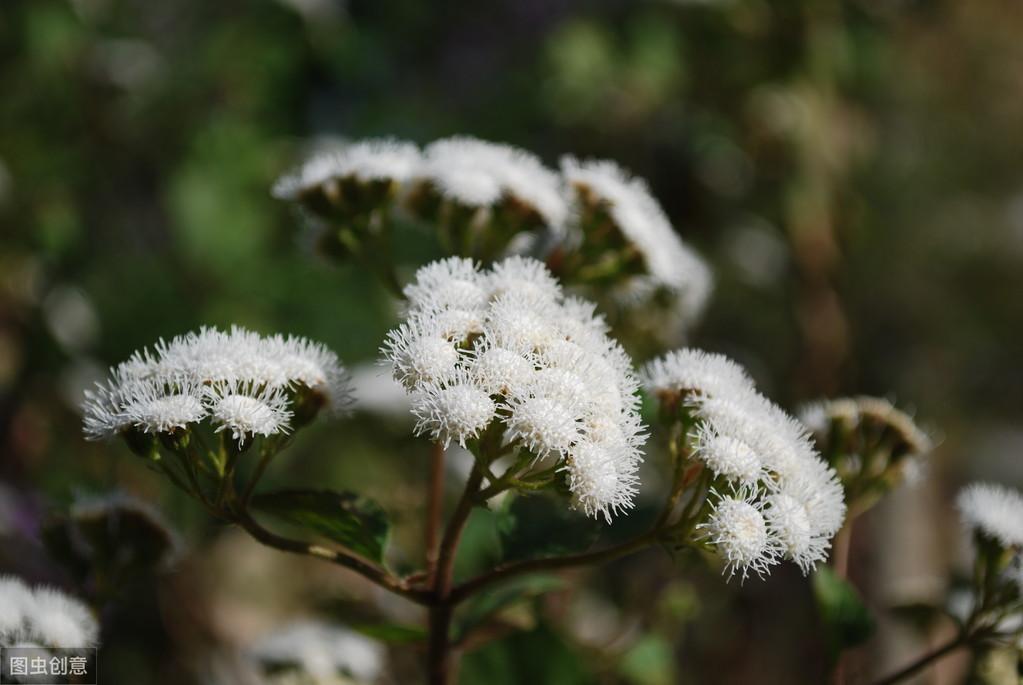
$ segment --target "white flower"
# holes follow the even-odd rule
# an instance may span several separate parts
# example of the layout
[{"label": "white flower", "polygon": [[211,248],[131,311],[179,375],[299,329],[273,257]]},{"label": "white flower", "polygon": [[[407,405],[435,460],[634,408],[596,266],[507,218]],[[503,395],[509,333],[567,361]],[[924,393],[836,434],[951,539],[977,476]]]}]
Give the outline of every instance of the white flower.
[{"label": "white flower", "polygon": [[35,641],[46,646],[62,648],[87,647],[94,645],[98,636],[98,627],[95,619],[87,607],[77,600],[55,589],[42,587],[34,590],[35,604],[30,622]]},{"label": "white flower", "polygon": [[9,647],[25,638],[25,633],[34,608],[34,598],[30,589],[20,580],[12,576],[0,576],[0,605],[3,609],[0,613],[0,647]]},{"label": "white flower", "polygon": [[760,457],[751,447],[741,440],[730,435],[716,433],[705,424],[696,432],[694,455],[717,475],[744,483],[754,483],[763,476],[763,465]]},{"label": "white flower", "polygon": [[389,332],[381,351],[384,361],[390,364],[394,378],[410,390],[426,383],[442,382],[453,375],[460,358],[459,352],[455,344],[442,335],[432,321],[423,321],[412,319]]},{"label": "white flower", "polygon": [[[759,393],[744,370],[726,357],[689,350],[679,350],[653,361],[643,369],[648,390],[662,396],[681,396],[686,411],[695,422],[687,437],[692,455],[706,466],[718,480],[739,489],[739,499],[749,507],[740,507],[728,496],[713,502],[708,528],[720,538],[718,509],[723,505],[748,512],[751,506],[764,519],[770,563],[782,557],[795,561],[805,574],[826,557],[831,539],[843,525],[846,511],[843,487],[834,470],[820,457],[804,425]],[[735,561],[742,556],[725,556],[731,570],[747,566]],[[750,567],[762,574],[766,566]]]},{"label": "white flower", "polygon": [[769,495],[766,499],[766,506],[764,512],[770,533],[779,542],[781,551],[786,557],[797,563],[805,575],[814,568],[816,564],[825,560],[830,542],[830,537],[824,534],[812,523],[806,506],[794,497],[782,492]]},{"label": "white flower", "polygon": [[95,645],[99,634],[99,628],[95,618],[87,607],[77,600],[53,588],[41,587],[32,590],[19,580],[9,576],[0,576],[0,646],[12,646],[18,644],[34,644],[47,647],[66,648],[90,647]]},{"label": "white flower", "polygon": [[417,147],[410,143],[384,139],[359,141],[338,149],[314,154],[296,170],[279,179],[272,189],[273,196],[280,199],[291,200],[297,199],[302,193],[335,179],[353,178],[363,182],[374,181],[390,181],[401,183],[410,178],[420,164],[420,154]]},{"label": "white flower", "polygon": [[250,438],[259,435],[266,437],[289,432],[292,413],[288,406],[288,399],[283,389],[278,386],[257,386],[251,383],[233,382],[214,385],[207,390],[208,400],[213,423],[218,426],[215,431],[230,430],[233,439],[243,444]]},{"label": "white flower", "polygon": [[633,499],[637,491],[638,479],[635,473],[639,463],[638,454],[623,444],[600,443],[583,440],[573,446],[563,468],[568,472],[570,488],[577,506],[590,516],[603,515],[606,521],[610,524],[612,515],[633,507]]},{"label": "white flower", "polygon": [[557,231],[563,227],[568,211],[558,175],[548,169],[533,155],[515,147],[483,141],[468,137],[454,137],[433,142],[425,149],[423,165],[418,169],[421,177],[435,185],[442,194],[459,203],[472,207],[491,207],[506,197],[535,211],[545,222],[550,229]]},{"label": "white flower", "polygon": [[468,439],[477,438],[495,415],[496,407],[488,392],[472,382],[466,372],[461,371],[450,381],[439,384],[427,384],[420,387],[412,396],[412,412],[418,420],[415,430],[417,435],[429,434],[434,441],[443,443],[446,448],[452,440],[464,448]]},{"label": "white flower", "polygon": [[1023,548],[1023,495],[1015,490],[998,484],[974,483],[961,490],[956,501],[957,507],[963,520],[968,526],[986,536],[994,539],[1007,548]]},{"label": "white flower", "polygon": [[477,343],[471,353],[471,360],[468,367],[478,385],[490,395],[508,395],[510,391],[533,373],[534,365],[530,359],[518,353],[495,345],[486,338]]},{"label": "white flower", "polygon": [[777,541],[771,536],[767,522],[761,510],[748,494],[739,492],[736,496],[720,496],[708,521],[699,525],[706,537],[724,557],[726,564],[725,570],[732,576],[738,571],[744,581],[750,570],[762,577],[769,567],[777,563],[778,555]]},{"label": "white flower", "polygon": [[[559,285],[540,262],[512,256],[483,273],[469,260],[446,260],[425,266],[405,292],[411,295],[406,321],[390,332],[381,352],[396,378],[412,394],[417,433],[462,444],[479,435],[495,420],[504,424],[505,448],[525,452],[535,461],[548,459],[567,472],[574,504],[589,515],[608,518],[631,507],[637,484],[636,471],[642,459],[640,449],[646,437],[638,414],[637,383],[627,353],[607,336],[605,324],[585,301],[564,298]],[[452,328],[445,317],[452,312],[465,313],[474,326],[470,336],[453,338],[442,332]],[[486,295],[480,301],[474,288],[481,286]]]},{"label": "white flower", "polygon": [[680,296],[682,308],[687,318],[699,315],[712,289],[712,277],[708,267],[678,236],[664,212],[642,180],[634,178],[611,161],[581,161],[565,156],[561,163],[562,173],[568,184],[574,188],[584,202],[595,202],[605,206],[619,232],[640,254],[646,266],[647,275],[636,279],[630,284],[631,298],[646,299],[656,288],[666,288]]},{"label": "white flower", "polygon": [[513,293],[526,299],[552,302],[562,297],[561,286],[545,266],[539,261],[519,256],[512,256],[494,265],[486,281],[490,299],[494,299],[507,293]]},{"label": "white flower", "polygon": [[129,394],[131,398],[125,405],[123,410],[126,420],[143,431],[149,433],[168,433],[200,421],[207,416],[207,410],[202,401],[203,389],[184,377],[176,382],[153,379],[134,381]]},{"label": "white flower", "polygon": [[335,354],[322,345],[299,337],[274,336],[265,338],[239,327],[232,327],[227,333],[210,327],[176,337],[169,342],[158,341],[153,354],[148,349],[134,353],[127,361],[114,368],[108,381],[85,393],[83,408],[83,428],[87,439],[98,439],[112,436],[132,427],[149,433],[164,433],[187,427],[208,417],[213,411],[212,402],[220,398],[208,390],[227,386],[247,387],[249,395],[263,393],[289,404],[288,391],[304,389],[319,397],[332,415],[340,415],[351,405],[350,379]]},{"label": "white flower", "polygon": [[264,637],[251,648],[251,653],[257,660],[270,666],[297,665],[306,673],[318,679],[332,681],[339,676],[346,676],[360,682],[372,682],[378,680],[384,669],[385,649],[381,644],[343,627],[312,621],[298,621]]},{"label": "white flower", "polygon": [[646,386],[655,394],[683,394],[694,393],[710,397],[720,396],[731,397],[754,392],[753,381],[742,367],[723,355],[690,348],[673,351],[646,364],[641,372]]},{"label": "white flower", "polygon": [[861,396],[849,398],[841,398],[815,402],[803,406],[799,412],[799,418],[806,426],[821,438],[826,438],[829,434],[832,422],[837,422],[847,431],[857,429],[873,432],[884,430],[893,432],[900,442],[895,448],[899,453],[899,457],[916,457],[924,455],[933,449],[933,439],[917,425],[911,416],[895,407],[888,399]]},{"label": "white flower", "polygon": [[410,310],[436,311],[451,308],[463,310],[470,310],[482,307],[487,301],[486,285],[473,260],[467,258],[451,257],[425,265],[417,270],[414,282],[405,287],[403,292],[409,303]]},{"label": "white flower", "polygon": [[542,458],[552,455],[565,456],[580,437],[579,422],[581,411],[578,402],[564,401],[547,396],[526,394],[525,396],[511,396],[509,404],[511,415],[506,421],[508,428],[508,437],[513,440],[519,440],[533,453]]}]

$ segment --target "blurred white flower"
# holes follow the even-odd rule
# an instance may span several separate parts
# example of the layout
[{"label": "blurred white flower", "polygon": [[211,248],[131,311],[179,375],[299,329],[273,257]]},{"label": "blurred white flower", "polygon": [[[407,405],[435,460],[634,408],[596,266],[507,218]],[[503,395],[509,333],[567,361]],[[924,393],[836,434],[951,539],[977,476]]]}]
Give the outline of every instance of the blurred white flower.
[{"label": "blurred white flower", "polygon": [[79,648],[95,646],[99,633],[99,627],[91,611],[79,601],[53,588],[42,586],[32,589],[13,576],[0,576],[0,647],[31,644],[59,648]]},{"label": "blurred white flower", "polygon": [[1011,488],[997,484],[975,483],[962,489],[956,499],[957,507],[964,522],[971,528],[988,537],[993,538],[1007,548],[1023,549],[1023,494]]},{"label": "blurred white flower", "polygon": [[629,300],[646,300],[659,289],[667,289],[679,297],[678,311],[683,319],[690,319],[700,315],[713,286],[711,273],[705,262],[681,240],[661,207],[642,180],[631,176],[614,162],[603,160],[581,161],[566,155],[561,162],[562,174],[566,181],[576,192],[581,202],[603,205],[623,239],[639,253],[646,267],[646,274],[628,280],[622,294]]},{"label": "blurred white flower", "polygon": [[[644,435],[638,413],[637,383],[627,354],[607,336],[605,324],[584,301],[563,297],[559,284],[540,262],[513,256],[495,265],[489,272],[482,272],[469,260],[451,258],[425,266],[405,291],[409,299],[405,322],[391,331],[380,352],[394,375],[411,393],[418,432],[446,444],[453,441],[465,446],[467,440],[479,436],[496,420],[504,424],[504,440],[532,455],[535,460],[547,459],[566,472],[575,505],[591,516],[602,515],[607,519],[633,505]],[[470,330],[444,325],[453,311],[476,323]]]},{"label": "blurred white flower", "polygon": [[456,202],[470,207],[483,208],[491,207],[504,199],[508,199],[535,211],[553,231],[560,232],[569,213],[558,175],[547,168],[533,154],[509,145],[493,143],[464,136],[458,136],[432,142],[424,149],[423,162],[417,173],[422,180],[431,183],[445,196]]},{"label": "blurred white flower", "polygon": [[315,621],[297,621],[263,637],[249,650],[253,657],[268,666],[293,666],[318,679],[330,679],[339,676],[347,676],[359,682],[375,681],[381,676],[385,665],[385,649],[378,642],[345,628]]},{"label": "blurred white flower", "polygon": [[357,142],[331,150],[315,153],[297,169],[279,179],[272,189],[273,196],[285,200],[295,200],[303,193],[335,179],[353,178],[361,182],[378,181],[390,181],[402,183],[411,177],[420,164],[420,152],[414,144],[389,139],[371,140]]}]

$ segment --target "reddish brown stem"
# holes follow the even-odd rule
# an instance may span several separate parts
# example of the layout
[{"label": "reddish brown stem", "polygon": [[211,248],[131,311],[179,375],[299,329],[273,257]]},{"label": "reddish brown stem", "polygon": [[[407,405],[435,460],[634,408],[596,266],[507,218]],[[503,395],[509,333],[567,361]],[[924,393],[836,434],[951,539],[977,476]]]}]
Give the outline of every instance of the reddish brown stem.
[{"label": "reddish brown stem", "polygon": [[425,535],[426,559],[426,583],[432,587],[438,562],[441,523],[443,507],[445,448],[439,442],[433,445],[431,453],[429,487],[427,501],[427,513]]}]

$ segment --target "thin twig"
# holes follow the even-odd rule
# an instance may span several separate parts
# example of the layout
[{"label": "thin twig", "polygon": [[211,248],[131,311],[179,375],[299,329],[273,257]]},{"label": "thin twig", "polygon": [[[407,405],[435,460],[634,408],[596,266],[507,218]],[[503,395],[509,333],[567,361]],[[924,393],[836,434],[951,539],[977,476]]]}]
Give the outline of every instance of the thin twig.
[{"label": "thin twig", "polygon": [[660,529],[656,528],[647,533],[615,546],[599,550],[561,557],[533,559],[500,565],[488,572],[456,586],[450,594],[451,603],[457,604],[483,588],[516,576],[532,572],[560,570],[577,566],[607,562],[632,553],[655,542],[660,534]]},{"label": "thin twig", "polygon": [[240,510],[233,513],[232,520],[248,532],[254,539],[267,546],[283,551],[305,556],[317,557],[352,570],[378,585],[413,602],[428,606],[432,601],[433,595],[426,591],[411,588],[403,581],[367,559],[350,552],[328,548],[298,540],[283,537],[264,528],[245,510]]},{"label": "thin twig", "polygon": [[959,634],[952,640],[937,648],[923,655],[905,667],[876,681],[873,685],[891,685],[907,678],[915,674],[946,655],[970,642],[969,636],[965,634]]}]

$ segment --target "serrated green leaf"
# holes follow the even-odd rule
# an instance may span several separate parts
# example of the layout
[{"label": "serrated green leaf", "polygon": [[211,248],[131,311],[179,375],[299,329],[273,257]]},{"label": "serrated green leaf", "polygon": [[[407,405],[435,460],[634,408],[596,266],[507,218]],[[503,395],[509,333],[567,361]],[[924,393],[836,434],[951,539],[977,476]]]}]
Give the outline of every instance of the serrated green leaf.
[{"label": "serrated green leaf", "polygon": [[863,643],[874,633],[875,621],[854,587],[845,580],[836,575],[830,567],[820,566],[812,577],[813,590],[821,620],[824,626],[833,656],[837,655],[840,651]]},{"label": "serrated green leaf", "polygon": [[258,510],[335,542],[373,561],[382,562],[384,550],[390,529],[389,519],[383,509],[374,501],[351,492],[341,491],[289,489],[256,495],[252,500],[252,506]]},{"label": "serrated green leaf", "polygon": [[565,583],[560,577],[544,574],[533,574],[516,578],[498,586],[482,592],[474,597],[459,613],[456,619],[455,639],[460,640],[475,628],[496,614],[514,604],[563,587]]}]

